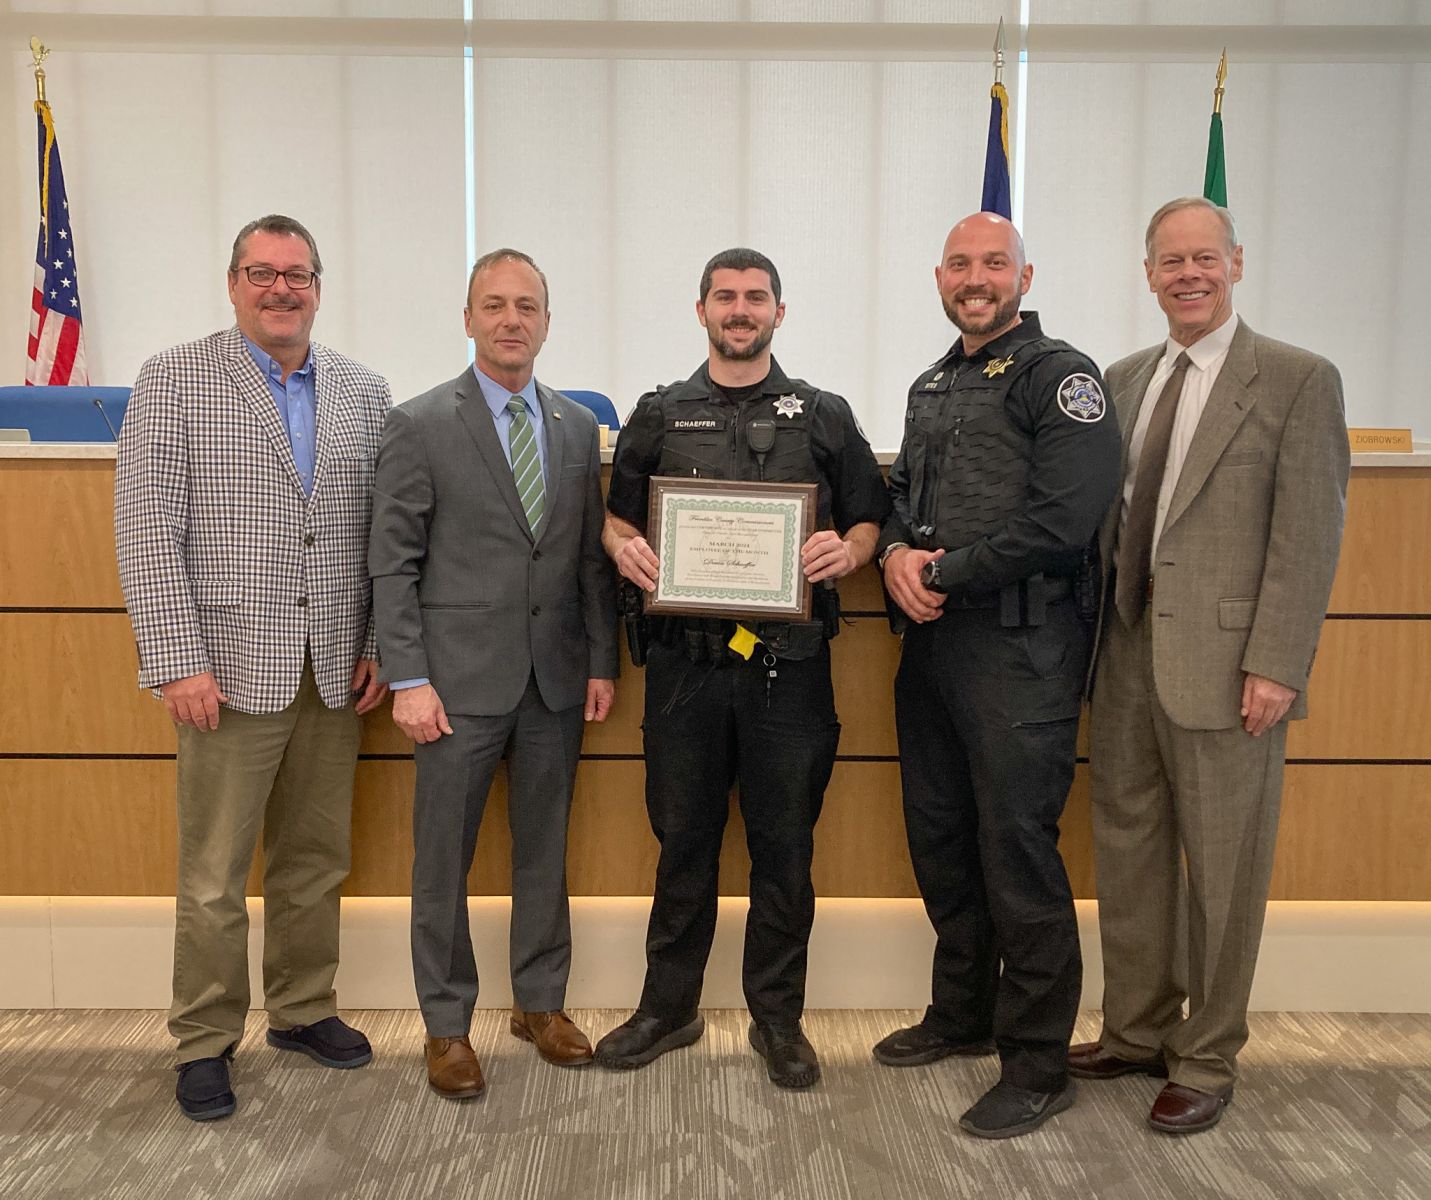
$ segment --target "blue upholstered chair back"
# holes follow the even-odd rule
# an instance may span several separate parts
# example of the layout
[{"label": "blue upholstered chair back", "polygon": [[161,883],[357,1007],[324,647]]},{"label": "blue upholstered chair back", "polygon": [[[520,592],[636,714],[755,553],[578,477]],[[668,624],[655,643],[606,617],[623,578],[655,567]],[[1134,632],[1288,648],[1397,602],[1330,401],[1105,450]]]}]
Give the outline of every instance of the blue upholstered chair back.
[{"label": "blue upholstered chair back", "polygon": [[588,408],[596,417],[598,424],[607,425],[614,433],[621,425],[612,402],[606,395],[593,391],[557,389],[564,395]]},{"label": "blue upholstered chair back", "polygon": [[0,386],[0,429],[28,429],[33,442],[112,442],[114,437],[96,405],[96,399],[103,405],[104,414],[117,432],[122,423],[130,394],[128,387]]}]

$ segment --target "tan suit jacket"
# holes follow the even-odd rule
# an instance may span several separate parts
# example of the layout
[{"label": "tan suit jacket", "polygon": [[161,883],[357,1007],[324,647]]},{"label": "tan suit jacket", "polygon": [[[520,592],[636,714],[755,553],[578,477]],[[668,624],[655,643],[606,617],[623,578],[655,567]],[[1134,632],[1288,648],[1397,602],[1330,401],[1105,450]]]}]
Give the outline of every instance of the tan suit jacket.
[{"label": "tan suit jacket", "polygon": [[[1317,355],[1254,333],[1240,318],[1226,359],[1210,393],[1177,482],[1154,558],[1155,591],[1147,613],[1153,620],[1154,675],[1159,701],[1173,722],[1187,729],[1226,729],[1238,725],[1244,672],[1262,675],[1299,691],[1288,719],[1307,716],[1306,686],[1335,571],[1343,524],[1349,461],[1341,381],[1334,364]],[[1111,366],[1105,375],[1123,433],[1123,479],[1127,472],[1128,446],[1149,381],[1165,351],[1165,343],[1128,356]],[[1113,564],[1121,501],[1113,505],[1099,533],[1103,564]],[[1114,601],[1105,567],[1104,608]]]}]

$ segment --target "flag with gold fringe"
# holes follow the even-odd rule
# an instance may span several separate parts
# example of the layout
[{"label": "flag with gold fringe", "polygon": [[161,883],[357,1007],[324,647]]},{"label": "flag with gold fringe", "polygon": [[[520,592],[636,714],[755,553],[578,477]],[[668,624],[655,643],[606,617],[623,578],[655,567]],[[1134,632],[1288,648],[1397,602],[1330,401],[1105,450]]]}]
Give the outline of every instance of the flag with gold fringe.
[{"label": "flag with gold fringe", "polygon": [[1012,215],[1008,144],[1008,118],[1009,96],[1002,83],[996,82],[991,89],[991,105],[981,203],[981,211],[997,213],[1009,220]]},{"label": "flag with gold fringe", "polygon": [[88,385],[76,259],[68,202],[52,112],[44,96],[43,56],[36,52],[36,73],[39,96],[34,105],[37,118],[40,209],[26,375],[27,385]]}]

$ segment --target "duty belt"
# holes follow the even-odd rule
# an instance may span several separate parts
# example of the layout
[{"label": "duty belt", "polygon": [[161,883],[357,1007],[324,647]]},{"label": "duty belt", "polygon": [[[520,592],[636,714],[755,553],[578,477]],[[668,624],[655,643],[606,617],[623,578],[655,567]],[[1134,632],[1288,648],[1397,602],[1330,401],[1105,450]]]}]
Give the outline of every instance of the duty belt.
[{"label": "duty belt", "polygon": [[1037,626],[1044,624],[1046,606],[1069,598],[1073,593],[1073,581],[1066,577],[1049,578],[1038,576],[1010,584],[996,592],[986,592],[960,595],[950,594],[945,603],[946,610],[981,610],[998,609],[1000,613],[1000,624],[1006,627]]}]

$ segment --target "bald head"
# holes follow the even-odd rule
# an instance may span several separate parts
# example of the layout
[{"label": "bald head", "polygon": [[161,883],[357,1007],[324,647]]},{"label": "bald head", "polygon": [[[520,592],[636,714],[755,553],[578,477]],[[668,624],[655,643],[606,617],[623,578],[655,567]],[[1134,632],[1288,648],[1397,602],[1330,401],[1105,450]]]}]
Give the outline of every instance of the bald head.
[{"label": "bald head", "polygon": [[947,260],[953,247],[1000,245],[1011,258],[1016,261],[1021,270],[1026,261],[1023,239],[1012,222],[996,213],[980,212],[968,216],[959,221],[949,232],[944,246],[943,257]]},{"label": "bald head", "polygon": [[936,282],[947,316],[961,330],[964,353],[972,353],[1014,327],[1020,322],[1019,305],[1031,284],[1033,268],[1026,260],[1022,238],[1013,223],[994,213],[977,213],[964,218],[951,229],[935,272]]}]

